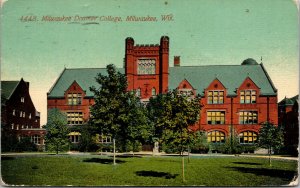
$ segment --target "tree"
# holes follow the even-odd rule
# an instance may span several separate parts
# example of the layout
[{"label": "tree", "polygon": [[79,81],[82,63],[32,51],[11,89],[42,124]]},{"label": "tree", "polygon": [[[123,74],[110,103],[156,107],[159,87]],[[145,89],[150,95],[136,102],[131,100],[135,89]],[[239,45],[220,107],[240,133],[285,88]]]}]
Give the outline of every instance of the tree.
[{"label": "tree", "polygon": [[150,135],[150,127],[148,124],[148,119],[146,115],[146,110],[144,106],[138,97],[136,97],[135,92],[128,92],[127,95],[128,95],[128,99],[126,105],[127,112],[126,119],[122,127],[122,134],[123,132],[122,138],[125,138],[124,143],[126,143],[126,150],[133,151],[134,155],[134,151],[138,151],[143,143],[149,141]]},{"label": "tree", "polygon": [[182,158],[182,175],[183,181],[185,181],[184,172],[184,159],[183,152],[187,149],[191,142],[191,131],[189,127],[195,124],[199,119],[200,110],[201,106],[200,104],[200,100],[198,96],[193,98],[188,96],[180,95],[177,90],[174,90],[165,94],[161,94],[154,98],[151,98],[148,105],[148,109],[149,117],[152,122],[154,137],[160,138],[158,139],[165,144],[173,144],[177,146],[175,150],[181,154]]},{"label": "tree", "polygon": [[262,123],[259,133],[258,145],[263,148],[264,148],[268,149],[269,157],[269,166],[271,166],[271,158],[272,150],[277,149],[279,149],[283,144],[283,133],[280,127],[276,126],[273,124],[269,122],[266,122]]},{"label": "tree", "polygon": [[[125,75],[116,71],[115,65],[108,65],[106,69],[107,69],[107,76],[100,73],[97,75],[96,80],[99,85],[97,88],[94,86],[89,88],[94,94],[95,104],[91,108],[91,113],[90,124],[95,127],[99,134],[108,135],[112,135],[113,141],[115,146],[115,141],[117,138],[118,143],[122,144],[121,147],[125,148],[125,146],[129,141],[135,145],[137,138],[145,136],[144,129],[145,125],[145,117],[141,108],[140,102],[139,100],[132,91],[128,92],[127,89],[127,79]],[[115,163],[115,147],[114,148],[114,165]]]},{"label": "tree", "polygon": [[50,109],[48,112],[48,116],[47,123],[44,127],[46,129],[45,142],[47,149],[51,151],[52,150],[56,151],[56,155],[60,151],[61,151],[65,150],[68,146],[70,142],[68,136],[69,131],[67,125],[67,118],[65,114],[55,107],[54,109]]}]

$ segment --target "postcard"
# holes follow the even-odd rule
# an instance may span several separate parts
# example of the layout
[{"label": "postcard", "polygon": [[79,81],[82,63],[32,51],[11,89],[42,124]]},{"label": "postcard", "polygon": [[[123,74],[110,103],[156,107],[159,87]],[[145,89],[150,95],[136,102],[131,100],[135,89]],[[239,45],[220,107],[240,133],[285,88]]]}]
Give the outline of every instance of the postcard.
[{"label": "postcard", "polygon": [[186,0],[125,1],[119,0],[1,0],[1,185],[14,186],[223,186],[298,186],[298,153],[299,131],[298,115],[299,91],[299,30],[298,20],[299,2],[295,0]]}]

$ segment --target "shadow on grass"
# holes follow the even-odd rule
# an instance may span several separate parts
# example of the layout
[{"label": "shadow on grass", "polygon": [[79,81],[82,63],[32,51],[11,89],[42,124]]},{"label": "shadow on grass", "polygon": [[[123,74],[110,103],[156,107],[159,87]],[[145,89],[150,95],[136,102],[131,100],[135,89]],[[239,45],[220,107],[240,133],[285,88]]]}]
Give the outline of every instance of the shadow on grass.
[{"label": "shadow on grass", "polygon": [[244,173],[251,173],[260,176],[267,176],[271,177],[280,178],[284,180],[290,181],[295,177],[293,176],[297,176],[297,172],[289,170],[284,170],[268,168],[256,168],[238,167],[224,167],[226,168],[238,171]]},{"label": "shadow on grass", "polygon": [[14,160],[16,158],[14,157],[2,156],[1,159],[1,161],[10,160]]},{"label": "shadow on grass", "polygon": [[251,162],[232,162],[235,164],[249,165],[261,165],[263,164]]},{"label": "shadow on grass", "polygon": [[177,178],[175,177],[179,175],[177,174],[172,174],[164,172],[150,171],[138,171],[137,170],[136,175],[140,176],[149,177],[149,176],[154,177],[164,177],[166,179],[172,179]]},{"label": "shadow on grass", "polygon": [[[97,158],[91,158],[87,159],[84,159],[83,162],[91,162],[95,163],[108,164],[113,164],[113,159],[109,159]],[[126,161],[116,159],[116,163],[125,163]]]}]

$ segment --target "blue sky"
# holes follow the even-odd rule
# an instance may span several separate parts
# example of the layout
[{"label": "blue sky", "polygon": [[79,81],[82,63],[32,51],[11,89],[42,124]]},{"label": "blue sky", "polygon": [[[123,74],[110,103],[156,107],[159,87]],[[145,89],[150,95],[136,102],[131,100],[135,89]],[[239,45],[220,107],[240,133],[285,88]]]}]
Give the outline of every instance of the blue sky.
[{"label": "blue sky", "polygon": [[[111,62],[121,68],[123,64],[125,41],[125,37],[133,37],[137,44],[158,44],[161,36],[166,35],[170,36],[170,66],[173,66],[173,55],[181,56],[181,66],[198,65],[218,65],[239,64],[245,59],[250,57],[256,59],[260,64],[262,56],[264,65],[278,90],[278,100],[296,95],[298,91],[299,70],[298,65],[299,50],[298,41],[298,11],[294,0],[189,0],[185,1],[175,0],[147,0],[143,1],[133,0],[126,1],[120,0],[8,0],[2,5],[1,32],[1,80],[20,80],[21,77],[30,82],[30,92],[34,103],[38,111],[41,111],[41,124],[46,123],[47,93],[65,67],[69,68],[90,67],[104,67]],[[101,21],[97,24],[86,24],[82,21],[76,23],[64,22],[50,22],[42,21],[43,16],[61,17],[66,16],[106,16],[121,17],[123,22],[107,22]],[[157,17],[157,22],[125,22],[127,16],[148,16]],[[165,22],[161,21],[161,15],[173,14],[173,21]],[[22,16],[35,16],[37,21],[25,22],[21,21]]]}]

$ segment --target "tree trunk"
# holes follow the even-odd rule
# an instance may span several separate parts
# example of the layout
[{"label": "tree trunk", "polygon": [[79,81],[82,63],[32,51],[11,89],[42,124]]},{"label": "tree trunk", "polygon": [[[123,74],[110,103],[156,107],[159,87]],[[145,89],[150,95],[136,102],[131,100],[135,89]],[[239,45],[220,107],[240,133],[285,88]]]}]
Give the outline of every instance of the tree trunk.
[{"label": "tree trunk", "polygon": [[116,161],[115,152],[115,139],[113,139],[113,165],[116,165]]},{"label": "tree trunk", "polygon": [[186,180],[185,179],[184,166],[184,158],[183,151],[181,152],[182,158],[182,181],[185,182]]},{"label": "tree trunk", "polygon": [[190,163],[190,149],[188,145],[188,163]]},{"label": "tree trunk", "polygon": [[271,163],[271,149],[273,148],[269,147],[269,166],[271,167],[272,166]]}]

